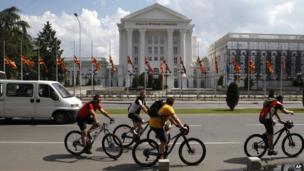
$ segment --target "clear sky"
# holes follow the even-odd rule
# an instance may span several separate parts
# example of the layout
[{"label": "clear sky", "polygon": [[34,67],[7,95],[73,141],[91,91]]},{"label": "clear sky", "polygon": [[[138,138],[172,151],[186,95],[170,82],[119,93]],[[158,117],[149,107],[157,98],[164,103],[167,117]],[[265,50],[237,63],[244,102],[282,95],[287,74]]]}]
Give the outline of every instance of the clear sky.
[{"label": "clear sky", "polygon": [[[26,20],[31,26],[29,32],[33,37],[37,37],[38,32],[42,29],[46,21],[50,21],[58,36],[62,40],[63,56],[71,57],[74,53],[78,56],[78,24],[76,19],[73,15],[74,12],[78,13],[82,28],[82,56],[89,56],[93,53],[94,56],[108,56],[110,52],[117,64],[118,60],[118,30],[116,24],[120,22],[120,18],[155,3],[163,5],[190,18],[195,26],[193,34],[198,37],[200,48],[200,56],[206,56],[208,45],[229,32],[244,32],[294,34],[304,34],[304,28],[303,18],[304,14],[304,0],[0,0],[0,10],[13,6],[15,6],[21,10],[22,19]],[[74,40],[76,44],[74,51]],[[93,48],[90,47],[93,41]]]}]

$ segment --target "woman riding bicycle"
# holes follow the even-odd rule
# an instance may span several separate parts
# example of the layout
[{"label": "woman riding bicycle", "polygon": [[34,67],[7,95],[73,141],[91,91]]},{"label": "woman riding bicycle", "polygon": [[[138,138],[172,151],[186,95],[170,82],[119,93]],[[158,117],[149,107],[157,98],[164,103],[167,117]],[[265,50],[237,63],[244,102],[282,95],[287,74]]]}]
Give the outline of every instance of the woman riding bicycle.
[{"label": "woman riding bicycle", "polygon": [[82,142],[85,147],[85,152],[88,154],[92,154],[92,152],[90,150],[91,146],[88,142],[88,130],[86,126],[86,124],[93,124],[91,128],[89,129],[93,129],[99,126],[100,124],[97,119],[95,111],[98,110],[104,115],[108,118],[109,118],[112,123],[114,120],[113,118],[109,116],[108,112],[105,111],[100,103],[100,97],[99,95],[95,95],[92,100],[83,105],[81,109],[79,111],[76,118],[77,122],[82,134],[81,135]]},{"label": "woman riding bicycle", "polygon": [[280,96],[280,95],[275,98],[268,98],[268,99],[264,101],[263,107],[260,113],[259,120],[265,127],[268,141],[268,146],[269,148],[268,155],[277,155],[277,153],[278,152],[274,151],[273,142],[273,138],[274,128],[273,130],[274,123],[272,117],[275,115],[280,123],[284,124],[284,123],[279,116],[277,112],[278,109],[284,113],[293,115],[293,111],[290,111],[284,108],[282,102],[283,104],[283,96]]}]

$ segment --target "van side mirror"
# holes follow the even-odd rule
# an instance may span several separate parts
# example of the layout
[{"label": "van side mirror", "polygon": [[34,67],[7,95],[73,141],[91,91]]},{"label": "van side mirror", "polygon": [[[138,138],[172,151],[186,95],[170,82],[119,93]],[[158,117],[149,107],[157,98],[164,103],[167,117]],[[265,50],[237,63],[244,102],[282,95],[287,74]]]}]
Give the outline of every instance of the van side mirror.
[{"label": "van side mirror", "polygon": [[59,101],[59,98],[57,94],[55,93],[51,93],[51,96],[50,96],[52,100],[57,101]]}]

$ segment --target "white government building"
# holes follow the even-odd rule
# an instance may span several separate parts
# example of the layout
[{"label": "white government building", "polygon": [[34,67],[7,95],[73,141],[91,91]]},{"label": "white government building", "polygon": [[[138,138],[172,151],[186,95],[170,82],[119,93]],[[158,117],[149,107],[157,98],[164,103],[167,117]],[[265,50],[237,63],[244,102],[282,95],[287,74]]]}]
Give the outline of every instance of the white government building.
[{"label": "white government building", "polygon": [[[197,58],[196,47],[197,43],[196,38],[192,36],[193,26],[190,19],[183,15],[161,5],[157,3],[128,15],[121,19],[121,23],[117,24],[119,31],[119,62],[120,68],[118,76],[118,86],[130,87],[132,80],[132,75],[128,73],[128,69],[127,56],[130,56],[135,66],[135,72],[139,75],[146,71],[145,62],[145,56],[148,59],[151,66],[156,72],[159,71],[161,60],[165,59],[172,73],[167,78],[167,84],[169,89],[181,87],[181,82],[184,88],[193,86],[193,81],[189,75],[191,72],[191,64]],[[180,64],[180,56],[183,60],[187,71],[186,75],[181,73]]]}]

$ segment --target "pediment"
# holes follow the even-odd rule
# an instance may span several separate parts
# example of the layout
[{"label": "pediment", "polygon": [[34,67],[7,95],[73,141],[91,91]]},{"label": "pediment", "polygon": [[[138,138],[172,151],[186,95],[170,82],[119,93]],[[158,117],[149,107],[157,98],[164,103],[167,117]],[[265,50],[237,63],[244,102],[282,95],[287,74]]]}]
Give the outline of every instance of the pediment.
[{"label": "pediment", "polygon": [[123,19],[130,20],[152,20],[189,20],[187,17],[172,10],[163,6],[158,4],[154,4],[143,9],[130,14]]}]

